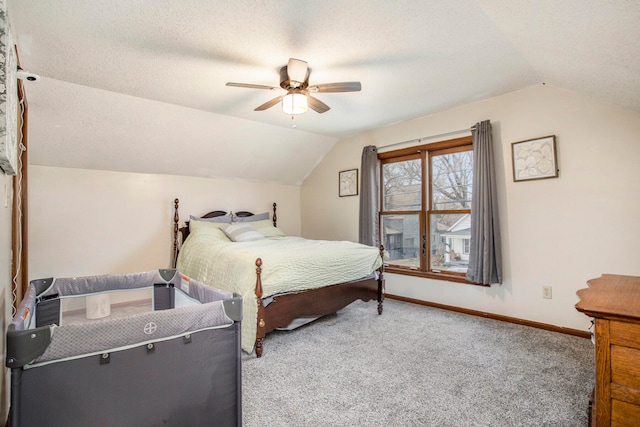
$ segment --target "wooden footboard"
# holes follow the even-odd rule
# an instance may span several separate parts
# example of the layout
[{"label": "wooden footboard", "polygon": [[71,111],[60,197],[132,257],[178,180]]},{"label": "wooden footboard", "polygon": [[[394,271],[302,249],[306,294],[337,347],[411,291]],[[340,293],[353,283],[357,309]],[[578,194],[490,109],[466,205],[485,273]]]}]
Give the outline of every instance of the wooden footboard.
[{"label": "wooden footboard", "polygon": [[384,297],[384,287],[383,266],[378,271],[378,278],[367,278],[355,281],[327,286],[294,293],[277,296],[265,307],[262,300],[263,294],[261,279],[262,261],[259,257],[256,261],[256,271],[257,275],[255,292],[258,306],[257,329],[255,347],[257,357],[261,357],[263,352],[263,340],[266,334],[278,328],[285,328],[296,318],[309,318],[318,317],[334,313],[359,299],[366,301],[377,299],[378,303],[378,314],[382,314]]}]

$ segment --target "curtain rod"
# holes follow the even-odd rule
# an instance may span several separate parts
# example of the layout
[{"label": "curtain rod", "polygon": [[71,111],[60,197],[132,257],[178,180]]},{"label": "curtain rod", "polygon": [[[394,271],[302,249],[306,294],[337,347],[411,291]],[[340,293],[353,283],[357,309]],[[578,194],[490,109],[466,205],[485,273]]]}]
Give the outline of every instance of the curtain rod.
[{"label": "curtain rod", "polygon": [[415,142],[419,143],[425,140],[443,137],[457,134],[465,132],[471,132],[475,127],[474,125],[470,128],[462,129],[454,131],[433,135],[423,137],[390,144],[382,146],[377,147],[378,151],[382,149],[388,148],[404,144],[407,144]]}]

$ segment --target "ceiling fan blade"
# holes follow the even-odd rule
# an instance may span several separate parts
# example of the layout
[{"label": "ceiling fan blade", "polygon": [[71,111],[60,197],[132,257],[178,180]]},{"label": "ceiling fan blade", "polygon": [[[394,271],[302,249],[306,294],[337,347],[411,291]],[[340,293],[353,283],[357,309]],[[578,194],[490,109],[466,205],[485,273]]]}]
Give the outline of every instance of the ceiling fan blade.
[{"label": "ceiling fan blade", "polygon": [[226,86],[239,87],[246,88],[259,89],[274,90],[278,90],[281,88],[277,87],[274,87],[270,86],[253,84],[239,83],[232,82],[228,82],[227,81]]},{"label": "ceiling fan blade", "polygon": [[267,109],[272,107],[280,102],[283,98],[283,96],[280,96],[270,100],[254,109],[254,111],[263,111]]},{"label": "ceiling fan blade", "polygon": [[308,103],[309,108],[310,108],[317,112],[321,114],[329,110],[331,108],[330,107],[321,101],[309,95],[307,95]]},{"label": "ceiling fan blade", "polygon": [[338,82],[336,83],[319,84],[317,85],[309,86],[307,90],[314,93],[321,92],[352,92],[361,90],[361,82]]},{"label": "ceiling fan blade", "polygon": [[295,82],[301,83],[305,82],[308,75],[308,66],[307,62],[293,58],[290,58],[287,66],[287,70],[288,76],[290,81]]}]

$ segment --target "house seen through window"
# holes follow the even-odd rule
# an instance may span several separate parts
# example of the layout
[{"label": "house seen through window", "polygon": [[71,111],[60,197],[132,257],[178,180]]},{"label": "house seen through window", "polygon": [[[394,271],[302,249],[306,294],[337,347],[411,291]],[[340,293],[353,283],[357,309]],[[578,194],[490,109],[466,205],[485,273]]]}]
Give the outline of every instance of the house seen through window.
[{"label": "house seen through window", "polygon": [[471,137],[451,140],[378,154],[381,161],[381,196],[380,219],[382,240],[388,256],[386,260],[388,271],[431,277],[463,280],[468,266],[470,247],[470,220],[473,173],[472,169],[473,157]]}]

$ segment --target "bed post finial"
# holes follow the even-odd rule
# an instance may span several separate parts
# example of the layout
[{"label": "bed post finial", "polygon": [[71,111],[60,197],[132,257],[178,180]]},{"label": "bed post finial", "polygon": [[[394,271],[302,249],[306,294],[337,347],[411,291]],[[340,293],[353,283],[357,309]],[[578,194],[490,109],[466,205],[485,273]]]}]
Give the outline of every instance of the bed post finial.
[{"label": "bed post finial", "polygon": [[173,222],[174,220],[173,235],[173,243],[172,264],[172,268],[175,268],[177,263],[177,247],[178,231],[179,215],[178,213],[179,199],[175,197],[174,204],[174,215]]},{"label": "bed post finial", "polygon": [[276,205],[276,204],[274,201],[273,206],[273,226],[276,227],[277,225]]},{"label": "bed post finial", "polygon": [[261,258],[257,258],[255,263],[256,267],[256,274],[257,278],[256,282],[255,293],[257,298],[261,298],[263,294],[263,292],[261,280],[261,270],[262,262]]},{"label": "bed post finial", "polygon": [[265,314],[262,299],[263,292],[261,280],[261,273],[262,259],[257,257],[255,264],[256,266],[256,281],[255,294],[257,298],[257,306],[258,310],[257,327],[255,345],[256,357],[261,358],[263,351],[262,341],[265,335],[264,329],[266,325],[264,319]]}]

